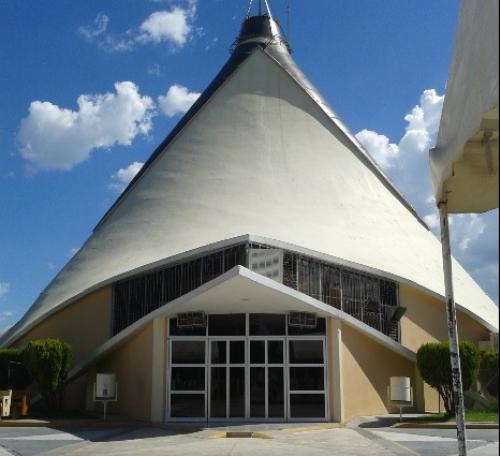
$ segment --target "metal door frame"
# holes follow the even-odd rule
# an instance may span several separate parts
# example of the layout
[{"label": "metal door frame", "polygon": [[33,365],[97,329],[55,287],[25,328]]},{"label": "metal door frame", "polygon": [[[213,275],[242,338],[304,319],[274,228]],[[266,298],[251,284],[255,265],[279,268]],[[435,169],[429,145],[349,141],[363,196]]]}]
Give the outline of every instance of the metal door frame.
[{"label": "metal door frame", "polygon": [[[206,419],[209,422],[216,422],[239,421],[247,419],[247,386],[248,378],[247,337],[245,336],[208,336],[206,337],[208,349],[206,361],[207,376],[206,391],[207,412]],[[210,399],[211,393],[211,367],[226,367],[226,417],[210,417],[210,411],[211,403]],[[244,367],[245,395],[245,412],[243,417],[230,417],[230,367]],[[243,341],[245,345],[244,348],[245,363],[230,364],[230,341]],[[226,343],[226,363],[212,363],[211,353],[212,347],[212,342],[216,342],[218,341]]]},{"label": "metal door frame", "polygon": [[[240,421],[251,422],[267,421],[266,422],[328,421],[329,413],[329,389],[327,370],[328,366],[327,351],[327,335],[320,335],[288,336],[288,326],[286,326],[286,335],[279,335],[249,336],[249,317],[250,313],[246,313],[246,336],[168,336],[166,376],[166,399],[165,418],[167,422],[236,422]],[[325,413],[323,417],[309,418],[291,418],[290,395],[299,393],[306,394],[323,394],[325,403]],[[290,340],[322,340],[323,354],[323,364],[289,364],[289,344]],[[173,367],[205,367],[205,391],[172,391],[170,386]],[[322,367],[324,375],[324,389],[309,391],[290,391],[289,381],[290,377],[290,367]],[[284,418],[268,418],[269,399],[268,394],[268,367],[282,367],[284,382]],[[226,367],[226,418],[210,418],[211,371],[212,367]],[[171,417],[171,396],[176,394],[204,394],[204,409],[205,413],[203,417],[190,418]],[[205,341],[205,364],[172,364],[172,343],[178,341]],[[230,418],[230,367],[244,367],[245,377],[245,417]],[[265,367],[265,417],[250,417],[250,367]],[[282,340],[283,346],[283,364],[268,364],[268,341]],[[252,340],[265,340],[265,364],[250,363],[250,344]],[[226,364],[211,363],[211,341],[226,341]],[[245,363],[230,364],[230,341],[245,341]]]}]

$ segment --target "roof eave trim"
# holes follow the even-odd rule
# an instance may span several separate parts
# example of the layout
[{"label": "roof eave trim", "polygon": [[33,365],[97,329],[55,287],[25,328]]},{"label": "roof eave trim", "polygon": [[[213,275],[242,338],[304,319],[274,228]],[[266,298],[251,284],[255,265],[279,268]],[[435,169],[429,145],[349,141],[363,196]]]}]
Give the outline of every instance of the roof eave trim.
[{"label": "roof eave trim", "polygon": [[[347,267],[357,271],[364,272],[407,285],[435,298],[444,303],[446,297],[409,279],[381,270],[332,255],[305,248],[294,244],[258,235],[246,234],[240,236],[219,241],[184,252],[172,256],[134,269],[100,282],[63,302],[58,306],[43,314],[17,333],[14,326],[0,337],[1,345],[8,346],[42,321],[86,295],[104,287],[111,285],[115,282],[168,265],[173,264],[198,255],[203,255],[216,250],[244,242],[252,242],[264,244],[277,248],[281,248],[312,257],[319,260]],[[492,332],[498,332],[498,328],[470,310],[464,307],[460,303],[456,303],[457,308],[485,327]],[[2,340],[4,336],[8,336],[6,340]]]},{"label": "roof eave trim", "polygon": [[87,358],[72,369],[68,376],[68,380],[75,378],[84,371],[87,367],[101,359],[122,344],[147,324],[157,318],[166,318],[176,313],[177,309],[183,304],[213,288],[237,276],[244,277],[258,284],[282,293],[313,307],[325,314],[336,319],[361,332],[369,338],[400,355],[412,362],[416,362],[416,353],[346,313],[290,288],[271,279],[265,277],[242,266],[236,266],[224,274],[148,314],[108,340],[90,354]]}]

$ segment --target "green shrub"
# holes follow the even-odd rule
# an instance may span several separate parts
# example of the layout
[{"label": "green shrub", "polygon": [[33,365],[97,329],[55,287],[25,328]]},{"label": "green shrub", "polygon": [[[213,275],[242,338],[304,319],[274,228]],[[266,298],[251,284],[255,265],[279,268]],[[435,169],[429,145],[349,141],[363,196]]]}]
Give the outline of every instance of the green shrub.
[{"label": "green shrub", "polygon": [[496,400],[496,405],[498,408],[499,386],[499,379],[498,375],[499,361],[499,353],[489,348],[488,350],[482,351],[480,356],[481,360],[480,362],[479,377],[482,387],[486,390],[489,395],[493,396]]},{"label": "green shrub", "polygon": [[480,368],[485,369],[498,370],[499,362],[499,354],[494,350],[490,348],[481,352]]},{"label": "green shrub", "polygon": [[44,339],[30,341],[23,350],[22,357],[24,364],[36,383],[50,411],[59,411],[62,407],[64,385],[71,366],[72,356],[72,351],[70,345],[57,339]]},{"label": "green shrub", "polygon": [[[455,407],[453,396],[450,355],[448,342],[438,342],[436,343],[428,343],[421,346],[417,353],[417,366],[424,381],[437,390],[443,400],[447,416],[455,416]],[[469,390],[477,377],[480,364],[480,353],[473,343],[469,341],[462,341],[459,345],[462,375],[462,382],[464,391]]]},{"label": "green shrub", "polygon": [[22,363],[22,355],[21,350],[14,348],[2,348],[0,351],[0,389],[4,390],[9,389],[23,390],[27,388],[32,382],[31,376],[29,374]]}]

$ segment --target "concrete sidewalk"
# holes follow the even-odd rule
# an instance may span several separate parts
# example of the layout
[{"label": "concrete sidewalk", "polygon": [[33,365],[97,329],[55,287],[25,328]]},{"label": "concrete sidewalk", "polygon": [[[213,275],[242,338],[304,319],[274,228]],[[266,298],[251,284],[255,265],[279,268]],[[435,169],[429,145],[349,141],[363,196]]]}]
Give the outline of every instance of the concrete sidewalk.
[{"label": "concrete sidewalk", "polygon": [[[171,456],[198,455],[202,456],[253,456],[260,455],[319,456],[336,454],[342,456],[455,456],[457,452],[456,433],[451,429],[406,429],[394,427],[394,416],[387,415],[379,417],[370,417],[346,427],[333,423],[289,423],[249,424],[212,426],[189,424],[180,424],[161,427],[102,427],[59,429],[47,427],[15,428],[0,428],[0,455],[33,456],[93,455],[112,456],[116,455],[151,456],[167,454]],[[470,454],[476,456],[492,456],[498,452],[498,430],[481,429],[468,431]],[[232,438],[227,438],[229,432]]]},{"label": "concrete sidewalk", "polygon": [[[25,429],[25,435],[19,427],[16,437],[4,437],[0,432],[0,444],[14,454],[26,456],[37,455],[51,456],[82,455],[103,456],[126,455],[135,456],[148,455],[190,456],[198,454],[205,456],[246,455],[256,455],[331,456],[334,449],[336,454],[348,456],[359,456],[368,454],[372,456],[406,456],[415,454],[398,444],[357,430],[344,428],[322,429],[314,426],[310,429],[303,425],[295,428],[278,429],[268,425],[234,426],[190,431],[186,426],[184,433],[179,433],[179,428],[145,428],[134,430],[122,430],[114,435],[82,435],[77,432],[65,433],[48,429],[43,434],[41,428],[37,429],[38,435],[33,436],[33,429]],[[221,438],[226,431],[236,431],[249,430],[259,433],[262,438]]]}]

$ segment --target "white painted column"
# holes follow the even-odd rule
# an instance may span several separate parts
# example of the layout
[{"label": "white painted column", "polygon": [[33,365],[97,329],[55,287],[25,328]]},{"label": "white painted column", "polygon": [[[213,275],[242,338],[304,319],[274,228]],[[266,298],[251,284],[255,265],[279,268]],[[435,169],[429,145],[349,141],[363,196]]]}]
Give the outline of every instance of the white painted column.
[{"label": "white painted column", "polygon": [[166,318],[156,318],[153,322],[152,362],[151,406],[151,423],[163,423],[164,419],[165,402],[166,354]]},{"label": "white painted column", "polygon": [[328,371],[329,393],[330,415],[331,420],[335,422],[344,422],[343,389],[342,360],[342,354],[341,321],[330,317],[328,320],[327,334],[328,352],[328,362],[327,366]]}]

